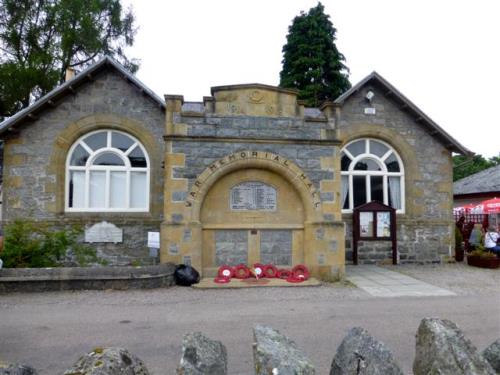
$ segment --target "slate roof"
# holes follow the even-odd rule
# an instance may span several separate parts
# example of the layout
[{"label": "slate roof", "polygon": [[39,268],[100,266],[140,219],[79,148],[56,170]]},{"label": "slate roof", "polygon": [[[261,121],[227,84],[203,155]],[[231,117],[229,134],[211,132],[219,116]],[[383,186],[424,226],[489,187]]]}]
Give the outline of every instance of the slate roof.
[{"label": "slate roof", "polygon": [[77,74],[71,79],[58,86],[54,89],[28,107],[20,111],[4,121],[0,125],[0,134],[20,123],[27,120],[32,120],[38,118],[37,114],[47,108],[54,107],[64,97],[75,92],[85,83],[93,80],[96,74],[104,69],[109,68],[116,70],[125,79],[131,84],[137,87],[137,89],[152,100],[157,103],[162,110],[166,109],[164,100],[157,95],[140,81],[131,73],[120,64],[109,56],[105,56],[94,64],[88,67]]},{"label": "slate roof", "polygon": [[453,189],[454,195],[474,194],[481,193],[498,192],[500,198],[500,164],[477,173],[458,180],[453,185]]},{"label": "slate roof", "polygon": [[401,110],[406,111],[420,124],[426,128],[431,135],[438,138],[443,144],[447,148],[451,151],[464,155],[473,156],[471,155],[475,154],[462,145],[437,124],[429,117],[378,73],[374,71],[358,83],[335,100],[334,103],[341,105],[352,95],[360,90],[365,85],[372,82],[376,82],[386,90],[385,95],[392,98],[398,103]]}]

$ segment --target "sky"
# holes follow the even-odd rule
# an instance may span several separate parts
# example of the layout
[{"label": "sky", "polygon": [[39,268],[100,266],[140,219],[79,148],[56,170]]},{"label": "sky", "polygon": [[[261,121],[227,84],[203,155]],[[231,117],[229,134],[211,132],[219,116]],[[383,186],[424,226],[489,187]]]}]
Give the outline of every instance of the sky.
[{"label": "sky", "polygon": [[[349,79],[353,85],[373,71],[377,71],[460,143],[473,152],[489,157],[500,155],[500,23],[500,0],[494,0],[369,0],[322,0],[325,9],[337,31],[336,46],[345,57],[350,71]],[[209,96],[211,86],[246,83],[260,83],[278,86],[281,68],[282,50],[290,24],[295,16],[317,4],[317,0],[163,0],[122,0],[123,5],[133,7],[138,28],[134,46],[126,50],[128,56],[139,58],[142,64],[137,76],[143,83],[159,95],[170,94],[183,95],[185,101],[202,101],[202,96]]]}]

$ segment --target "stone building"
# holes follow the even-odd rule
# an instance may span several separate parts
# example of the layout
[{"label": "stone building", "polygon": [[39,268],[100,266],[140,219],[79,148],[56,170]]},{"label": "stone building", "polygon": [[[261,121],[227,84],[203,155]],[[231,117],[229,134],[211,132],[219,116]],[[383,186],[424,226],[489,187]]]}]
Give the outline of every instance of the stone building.
[{"label": "stone building", "polygon": [[[450,254],[452,246],[452,174],[451,153],[470,153],[378,74],[374,72],[333,102],[326,102],[319,108],[304,108],[295,91],[258,84],[248,84],[213,87],[210,95],[199,102],[184,102],[183,96],[167,95],[161,99],[110,58],[104,58],[66,82],[26,109],[0,124],[0,134],[5,143],[3,217],[6,222],[19,217],[42,221],[58,226],[76,223],[86,226],[86,237],[111,264],[147,263],[151,261],[147,243],[147,232],[161,231],[160,261],[192,264],[206,275],[213,275],[219,265],[257,262],[288,266],[305,263],[315,275],[342,274],[351,254],[352,208],[369,201],[378,200],[397,209],[398,253],[401,262],[435,262]],[[390,242],[360,242],[359,261],[365,263],[381,262],[390,258]]]}]

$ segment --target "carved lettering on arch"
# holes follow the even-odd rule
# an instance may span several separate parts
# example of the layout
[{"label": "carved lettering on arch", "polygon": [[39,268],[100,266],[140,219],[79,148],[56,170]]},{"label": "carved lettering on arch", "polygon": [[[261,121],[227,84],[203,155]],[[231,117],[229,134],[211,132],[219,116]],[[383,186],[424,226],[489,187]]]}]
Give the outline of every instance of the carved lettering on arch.
[{"label": "carved lettering on arch", "polygon": [[205,182],[212,174],[216,173],[219,169],[227,167],[227,165],[241,160],[255,159],[262,160],[267,160],[270,162],[277,163],[291,171],[295,174],[295,180],[304,185],[309,192],[313,207],[318,210],[321,206],[321,202],[320,197],[312,181],[289,160],[273,153],[257,151],[241,151],[228,155],[221,159],[214,161],[199,177],[192,186],[185,204],[188,207],[192,207],[196,199],[198,199],[198,192],[202,189]]}]

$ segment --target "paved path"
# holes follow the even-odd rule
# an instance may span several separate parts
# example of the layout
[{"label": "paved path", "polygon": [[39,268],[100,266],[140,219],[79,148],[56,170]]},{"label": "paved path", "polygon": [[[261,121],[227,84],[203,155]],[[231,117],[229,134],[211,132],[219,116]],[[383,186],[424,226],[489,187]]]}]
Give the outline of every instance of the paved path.
[{"label": "paved path", "polygon": [[410,296],[414,297],[435,296],[451,296],[456,295],[454,292],[441,288],[432,285],[405,275],[381,267],[364,265],[346,266],[346,278],[358,287],[375,297],[395,297]]}]

